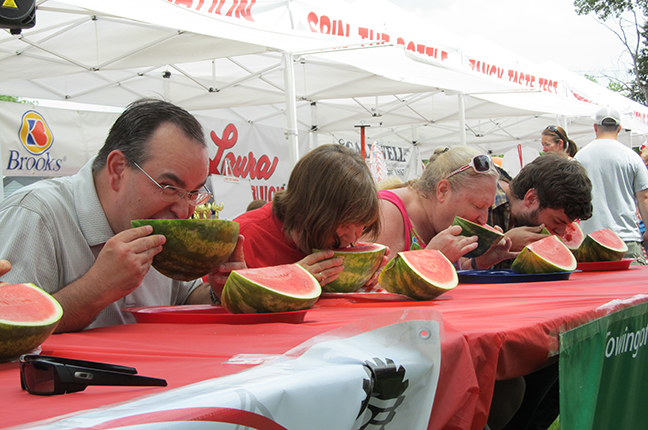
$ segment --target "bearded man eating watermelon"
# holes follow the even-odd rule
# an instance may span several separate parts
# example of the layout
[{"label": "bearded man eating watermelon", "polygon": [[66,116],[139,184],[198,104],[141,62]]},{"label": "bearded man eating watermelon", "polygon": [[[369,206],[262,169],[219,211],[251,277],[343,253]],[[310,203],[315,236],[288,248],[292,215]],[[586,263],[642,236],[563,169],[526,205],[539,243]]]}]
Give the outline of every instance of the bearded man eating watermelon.
[{"label": "bearded man eating watermelon", "polygon": [[[131,219],[188,219],[196,205],[211,196],[204,186],[209,170],[209,159],[201,125],[191,114],[181,108],[159,100],[145,99],[130,104],[113,125],[101,150],[76,175],[40,181],[18,191],[0,203],[0,254],[10,259],[13,266],[0,280],[12,283],[32,282],[54,296],[63,308],[63,315],[56,332],[76,331],[87,328],[134,322],[119,310],[125,306],[153,306],[195,303],[210,303],[210,286],[199,280],[185,282],[172,280],[151,268],[152,258],[162,250],[165,239],[163,235],[151,235],[151,226],[130,228]],[[241,246],[234,253],[238,258]]]},{"label": "bearded man eating watermelon", "polygon": [[506,173],[502,171],[498,182],[495,202],[489,210],[488,225],[499,226],[512,241],[512,251],[521,251],[526,245],[546,237],[541,231],[545,227],[554,234],[561,235],[565,232],[566,227],[575,220],[586,220],[592,216],[592,185],[585,169],[578,161],[566,159],[551,153],[537,158],[522,168],[518,175],[511,180]]}]

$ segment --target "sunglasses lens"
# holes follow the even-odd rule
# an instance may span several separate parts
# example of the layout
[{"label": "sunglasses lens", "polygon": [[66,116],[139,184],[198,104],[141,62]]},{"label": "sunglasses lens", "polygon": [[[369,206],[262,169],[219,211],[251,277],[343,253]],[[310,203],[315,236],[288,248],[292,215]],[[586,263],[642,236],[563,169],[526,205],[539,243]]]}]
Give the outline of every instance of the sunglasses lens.
[{"label": "sunglasses lens", "polygon": [[24,383],[28,391],[34,394],[49,394],[55,392],[55,379],[53,366],[47,363],[39,362],[26,362],[23,366],[22,382]]},{"label": "sunglasses lens", "polygon": [[491,168],[491,160],[489,156],[485,155],[479,155],[481,156],[476,156],[473,160],[473,164],[476,171],[481,172],[486,172],[490,170]]}]

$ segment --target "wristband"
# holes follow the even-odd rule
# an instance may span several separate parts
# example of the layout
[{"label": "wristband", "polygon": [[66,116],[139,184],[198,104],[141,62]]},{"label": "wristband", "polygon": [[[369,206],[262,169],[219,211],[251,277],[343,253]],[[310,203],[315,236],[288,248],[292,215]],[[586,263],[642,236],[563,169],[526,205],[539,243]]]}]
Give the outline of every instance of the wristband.
[{"label": "wristband", "polygon": [[210,286],[209,288],[209,295],[211,300],[213,304],[219,304],[220,302],[215,295],[215,294],[212,288]]},{"label": "wristband", "polygon": [[474,256],[473,259],[472,257],[470,261],[471,263],[472,269],[475,270],[480,270],[477,268],[477,264]]}]

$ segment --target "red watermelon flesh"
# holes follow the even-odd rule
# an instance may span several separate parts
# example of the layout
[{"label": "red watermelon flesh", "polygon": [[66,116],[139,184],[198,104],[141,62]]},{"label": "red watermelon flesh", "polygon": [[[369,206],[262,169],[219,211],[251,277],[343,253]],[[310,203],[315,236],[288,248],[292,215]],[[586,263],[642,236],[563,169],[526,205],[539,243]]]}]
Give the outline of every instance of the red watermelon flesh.
[{"label": "red watermelon flesh", "polygon": [[574,252],[577,260],[581,262],[612,261],[617,261],[622,259],[628,250],[627,246],[611,229],[602,229],[589,234],[585,238],[578,249]]},{"label": "red watermelon flesh", "polygon": [[580,246],[584,239],[584,235],[578,223],[579,222],[574,221],[566,226],[564,233],[558,236],[564,244],[572,251],[576,250]]},{"label": "red watermelon flesh", "polygon": [[33,284],[0,285],[0,361],[10,360],[30,351],[42,343],[55,329],[63,313],[61,306],[53,297]]},{"label": "red watermelon flesh", "polygon": [[593,232],[589,235],[599,243],[609,248],[617,250],[623,250],[628,248],[623,241],[619,237],[619,236],[609,229],[604,229]]},{"label": "red watermelon flesh", "polygon": [[527,274],[572,271],[576,269],[577,262],[571,251],[559,240],[557,236],[553,235],[546,238],[527,245],[516,258],[513,263],[511,269],[516,273]]},{"label": "red watermelon flesh", "polygon": [[311,308],[321,294],[321,288],[319,283],[312,274],[297,264],[289,264],[260,268],[236,270],[229,275],[222,292],[221,299],[223,307],[232,313],[251,313],[286,312]]}]

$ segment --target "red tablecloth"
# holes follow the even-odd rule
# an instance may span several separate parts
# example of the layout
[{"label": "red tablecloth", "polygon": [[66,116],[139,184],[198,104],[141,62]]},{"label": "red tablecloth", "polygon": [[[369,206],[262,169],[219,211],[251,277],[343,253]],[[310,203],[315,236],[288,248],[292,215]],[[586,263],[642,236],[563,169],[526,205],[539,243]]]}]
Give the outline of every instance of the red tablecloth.
[{"label": "red tablecloth", "polygon": [[540,368],[550,356],[557,354],[559,333],[624,307],[648,301],[648,267],[634,267],[623,271],[574,273],[568,281],[503,284],[462,284],[434,301],[355,303],[342,299],[321,300],[317,308],[309,311],[304,322],[299,324],[272,323],[248,325],[206,324],[133,324],[51,336],[43,345],[43,353],[134,366],[143,375],[166,378],[170,385],[166,388],[126,387],[90,387],[83,392],[51,397],[32,396],[20,390],[18,363],[0,364],[0,414],[3,428],[123,401],[204,380],[238,372],[252,366],[223,363],[236,354],[281,354],[321,333],[386,312],[402,312],[413,307],[431,307],[443,314],[444,330],[440,379],[429,425],[430,429],[481,429],[486,421],[495,380],[524,375]]}]

